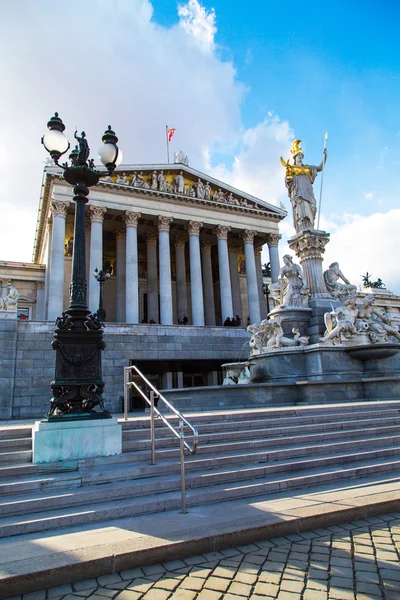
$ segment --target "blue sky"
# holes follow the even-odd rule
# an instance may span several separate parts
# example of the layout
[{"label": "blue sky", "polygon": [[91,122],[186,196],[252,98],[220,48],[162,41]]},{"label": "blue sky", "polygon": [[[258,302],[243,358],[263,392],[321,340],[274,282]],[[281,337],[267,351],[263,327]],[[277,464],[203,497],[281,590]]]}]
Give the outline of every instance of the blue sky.
[{"label": "blue sky", "polygon": [[[4,214],[0,227],[0,259],[30,261],[43,165],[46,157],[39,141],[49,117],[58,109],[71,138],[75,126],[86,129],[91,147],[95,149],[109,121],[118,133],[126,162],[156,162],[164,160],[164,124],[177,127],[171,151],[182,149],[190,156],[191,165],[273,203],[284,202],[289,213],[281,228],[283,236],[281,255],[287,250],[285,239],[293,234],[288,201],[279,156],[287,158],[293,137],[302,139],[306,162],[317,165],[322,157],[323,133],[329,131],[327,168],[325,172],[321,224],[332,233],[325,260],[339,260],[343,272],[357,284],[366,269],[400,295],[400,270],[391,256],[399,254],[400,122],[400,55],[398,47],[399,1],[293,3],[183,0],[178,4],[171,0],[71,0],[65,4],[17,0],[0,6],[0,53],[8,58],[0,66],[3,87],[0,108],[3,119],[3,140],[15,140],[2,150],[0,165],[0,195]],[[320,181],[316,179],[315,192],[318,198]],[[15,221],[19,227],[19,235],[15,236]]]}]

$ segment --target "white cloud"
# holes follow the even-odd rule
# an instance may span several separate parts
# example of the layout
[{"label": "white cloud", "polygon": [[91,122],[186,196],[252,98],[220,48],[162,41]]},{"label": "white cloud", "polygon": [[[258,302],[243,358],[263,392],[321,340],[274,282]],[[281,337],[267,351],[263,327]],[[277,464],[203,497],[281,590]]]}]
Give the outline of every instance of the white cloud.
[{"label": "white cloud", "polygon": [[373,198],[373,194],[372,192],[368,192],[366,193],[365,194],[365,198],[369,200]]},{"label": "white cloud", "polygon": [[208,12],[204,7],[199,4],[198,0],[190,0],[185,4],[178,5],[178,14],[180,18],[180,26],[196,40],[205,51],[210,52],[214,49],[214,38],[217,31],[216,24],[216,19],[215,12],[213,8]]}]

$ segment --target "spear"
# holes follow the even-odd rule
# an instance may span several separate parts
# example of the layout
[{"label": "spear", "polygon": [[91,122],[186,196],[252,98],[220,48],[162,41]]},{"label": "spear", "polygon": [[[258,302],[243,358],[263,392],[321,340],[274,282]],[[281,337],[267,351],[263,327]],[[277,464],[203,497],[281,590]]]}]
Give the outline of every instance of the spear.
[{"label": "spear", "polygon": [[[320,196],[319,201],[318,213],[317,230],[319,230],[320,217],[321,211],[322,192],[323,186],[324,169],[325,165],[325,153],[324,153],[323,158],[323,162],[321,178]],[[328,131],[326,131],[324,135],[324,150],[325,152],[326,147],[326,143],[328,138]]]}]

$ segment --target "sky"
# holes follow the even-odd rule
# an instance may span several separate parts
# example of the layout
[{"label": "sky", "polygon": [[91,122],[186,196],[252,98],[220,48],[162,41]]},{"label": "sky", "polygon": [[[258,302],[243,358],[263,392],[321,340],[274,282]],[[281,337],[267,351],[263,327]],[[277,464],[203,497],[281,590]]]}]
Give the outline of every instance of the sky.
[{"label": "sky", "polygon": [[[328,130],[328,160],[324,174],[320,227],[331,233],[331,240],[326,249],[324,267],[337,260],[345,276],[358,286],[365,271],[383,280],[387,288],[400,295],[400,269],[396,263],[400,248],[400,53],[398,47],[399,2],[395,0],[333,1],[292,4],[258,0],[248,3],[231,0],[106,0],[71,0],[67,2],[18,0],[0,3],[0,82],[1,143],[0,148],[0,260],[31,262],[31,258],[44,162],[48,156],[40,142],[48,120],[58,110],[71,141],[75,127],[86,131],[94,158],[108,123],[116,130],[126,163],[165,162],[165,125],[176,128],[170,152],[182,150],[189,156],[191,166],[275,205],[283,202],[289,214],[281,224],[281,256],[288,251],[286,241],[294,232],[280,157],[289,158],[292,140],[301,138],[307,164],[321,163],[324,132]],[[321,180],[320,174],[313,187],[319,200]],[[267,246],[262,259],[268,261]]]}]

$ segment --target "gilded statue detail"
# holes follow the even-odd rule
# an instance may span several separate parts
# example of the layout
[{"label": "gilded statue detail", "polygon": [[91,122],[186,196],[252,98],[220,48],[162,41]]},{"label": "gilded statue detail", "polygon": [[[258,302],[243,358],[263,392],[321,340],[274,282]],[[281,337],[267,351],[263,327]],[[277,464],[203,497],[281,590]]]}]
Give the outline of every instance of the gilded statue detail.
[{"label": "gilded statue detail", "polygon": [[295,140],[292,145],[291,152],[293,159],[293,165],[281,158],[281,163],[286,169],[285,183],[288,190],[288,194],[291,201],[293,213],[293,223],[297,233],[308,230],[313,230],[317,209],[316,201],[313,190],[313,184],[317,175],[324,167],[327,157],[327,152],[325,147],[323,160],[319,166],[303,165],[304,152],[300,146],[301,140]]}]

